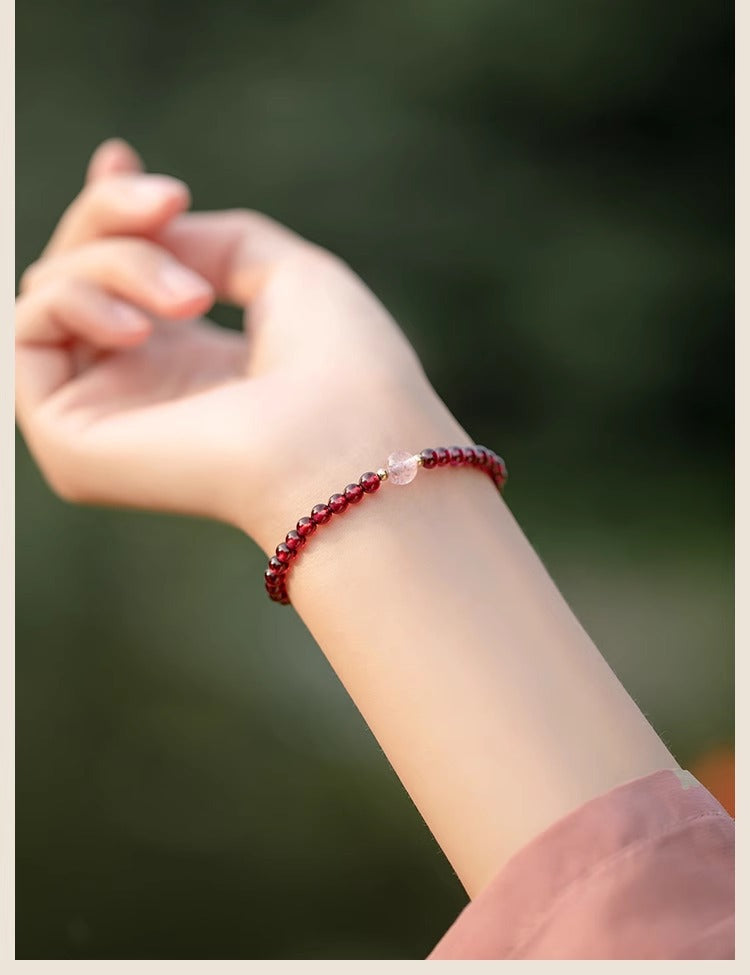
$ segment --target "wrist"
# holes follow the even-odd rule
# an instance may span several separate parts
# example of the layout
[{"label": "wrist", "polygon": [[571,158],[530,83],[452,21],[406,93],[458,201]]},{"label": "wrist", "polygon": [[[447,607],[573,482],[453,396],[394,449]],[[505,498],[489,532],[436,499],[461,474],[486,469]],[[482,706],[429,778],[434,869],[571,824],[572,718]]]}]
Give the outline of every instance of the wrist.
[{"label": "wrist", "polygon": [[[275,443],[269,441],[260,452],[266,458],[253,499],[239,518],[239,525],[268,555],[273,552],[280,539],[317,503],[326,501],[365,471],[384,466],[389,453],[399,449],[417,452],[429,445],[467,443],[470,439],[428,382],[420,377],[417,381],[395,387],[387,382],[347,390],[340,387],[325,393],[312,411],[303,404],[297,406],[297,414],[286,417],[290,434]],[[275,424],[264,433],[264,438],[272,438],[277,428]]]}]

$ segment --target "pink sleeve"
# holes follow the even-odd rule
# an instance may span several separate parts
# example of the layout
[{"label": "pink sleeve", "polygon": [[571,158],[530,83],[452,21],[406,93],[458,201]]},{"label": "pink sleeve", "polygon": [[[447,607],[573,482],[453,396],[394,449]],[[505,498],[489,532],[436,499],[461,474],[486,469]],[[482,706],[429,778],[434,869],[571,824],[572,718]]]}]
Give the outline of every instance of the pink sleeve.
[{"label": "pink sleeve", "polygon": [[588,802],[547,829],[514,856],[458,918],[428,957],[432,960],[459,959],[723,959],[734,958],[734,822],[720,805],[689,772],[665,770],[628,782]]}]

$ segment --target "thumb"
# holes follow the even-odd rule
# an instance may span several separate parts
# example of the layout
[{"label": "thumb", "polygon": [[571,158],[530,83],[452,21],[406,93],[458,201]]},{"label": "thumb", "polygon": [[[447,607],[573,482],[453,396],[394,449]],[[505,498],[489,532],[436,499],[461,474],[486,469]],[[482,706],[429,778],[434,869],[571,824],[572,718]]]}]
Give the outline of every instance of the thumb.
[{"label": "thumb", "polygon": [[125,141],[119,138],[111,138],[100,144],[93,154],[88,166],[86,178],[87,183],[95,182],[102,178],[120,174],[138,173],[144,171],[144,166],[140,157],[132,147]]}]

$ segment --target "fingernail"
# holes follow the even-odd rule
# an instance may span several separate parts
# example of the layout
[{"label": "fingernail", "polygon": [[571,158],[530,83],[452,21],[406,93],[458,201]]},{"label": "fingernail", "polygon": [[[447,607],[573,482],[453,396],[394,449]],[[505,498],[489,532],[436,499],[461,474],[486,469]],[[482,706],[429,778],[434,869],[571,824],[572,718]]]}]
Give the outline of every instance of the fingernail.
[{"label": "fingernail", "polygon": [[138,206],[151,206],[164,201],[166,197],[172,196],[178,193],[188,193],[188,188],[183,182],[172,177],[154,174],[134,178],[127,191],[129,198]]},{"label": "fingernail", "polygon": [[108,319],[108,324],[114,330],[124,332],[139,332],[144,330],[144,322],[143,317],[138,311],[128,304],[117,302],[113,302],[111,308],[111,312]]},{"label": "fingernail", "polygon": [[204,297],[211,293],[211,287],[202,277],[182,265],[174,264],[167,264],[160,269],[159,279],[162,286],[172,297],[182,300]]}]

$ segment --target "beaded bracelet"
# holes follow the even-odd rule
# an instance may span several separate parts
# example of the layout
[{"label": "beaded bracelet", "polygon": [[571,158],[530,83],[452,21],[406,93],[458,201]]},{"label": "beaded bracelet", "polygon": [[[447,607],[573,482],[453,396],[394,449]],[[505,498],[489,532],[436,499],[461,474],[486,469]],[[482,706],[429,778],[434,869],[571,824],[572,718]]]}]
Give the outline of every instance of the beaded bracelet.
[{"label": "beaded bracelet", "polygon": [[334,515],[342,515],[350,506],[358,504],[368,495],[374,494],[385,480],[396,485],[408,485],[415,477],[420,466],[427,470],[439,467],[475,466],[489,475],[501,492],[507,480],[507,468],[502,458],[492,451],[481,446],[428,448],[415,455],[405,451],[396,451],[389,456],[385,468],[363,473],[358,482],[347,485],[343,492],[333,494],[327,503],[316,504],[308,517],[301,518],[276,549],[275,555],[270,558],[265,574],[265,589],[273,601],[286,605],[290,603],[287,588],[287,580],[291,567],[312,534],[321,526],[329,522]]}]

